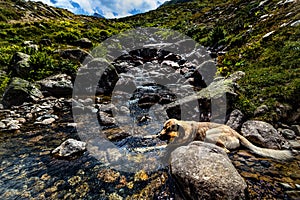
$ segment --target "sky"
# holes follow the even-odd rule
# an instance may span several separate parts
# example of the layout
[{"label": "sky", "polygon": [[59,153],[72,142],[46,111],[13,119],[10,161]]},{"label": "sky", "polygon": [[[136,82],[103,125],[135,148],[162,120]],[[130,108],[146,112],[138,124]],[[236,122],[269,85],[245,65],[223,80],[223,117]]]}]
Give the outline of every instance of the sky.
[{"label": "sky", "polygon": [[46,4],[53,6],[67,9],[75,14],[79,14],[92,15],[95,13],[97,13],[107,18],[118,18],[128,16],[139,13],[147,12],[147,11],[155,9],[167,0],[30,0],[33,1],[40,1]]}]

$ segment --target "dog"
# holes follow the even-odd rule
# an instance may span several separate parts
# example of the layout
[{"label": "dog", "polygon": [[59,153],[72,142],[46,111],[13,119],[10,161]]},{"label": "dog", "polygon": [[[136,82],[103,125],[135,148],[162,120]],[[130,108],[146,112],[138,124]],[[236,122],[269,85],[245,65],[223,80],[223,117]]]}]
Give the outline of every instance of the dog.
[{"label": "dog", "polygon": [[267,157],[279,160],[289,160],[293,158],[292,152],[288,150],[277,150],[265,148],[261,148],[254,145],[248,140],[237,132],[228,126],[223,124],[207,122],[184,121],[173,119],[168,119],[164,124],[162,131],[158,135],[159,139],[166,140],[170,143],[180,146],[185,145],[195,140],[202,141],[215,144],[223,148],[227,153],[231,150],[236,149],[242,145],[254,152],[254,153],[264,157]]}]

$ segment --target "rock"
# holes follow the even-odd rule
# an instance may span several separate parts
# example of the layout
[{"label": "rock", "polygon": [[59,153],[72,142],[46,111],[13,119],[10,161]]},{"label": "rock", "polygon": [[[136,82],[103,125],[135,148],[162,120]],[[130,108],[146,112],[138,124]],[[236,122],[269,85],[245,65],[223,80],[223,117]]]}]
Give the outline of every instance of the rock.
[{"label": "rock", "polygon": [[239,174],[222,148],[212,144],[200,142],[193,142],[187,146],[181,146],[171,153],[171,172],[182,191],[186,199],[245,199],[245,190],[247,186],[243,178]]},{"label": "rock", "polygon": [[280,135],[277,131],[272,125],[262,121],[258,121],[250,120],[243,124],[241,130],[241,134],[254,144],[255,144],[262,147],[274,149],[288,149],[290,146],[283,136]]},{"label": "rock", "polygon": [[89,48],[93,47],[93,46],[92,42],[88,39],[87,38],[83,38],[81,39],[80,39],[74,42],[74,45],[77,46],[81,47],[82,48]]},{"label": "rock", "polygon": [[290,146],[291,144],[292,149],[295,149],[300,150],[300,141],[296,140],[289,140]]},{"label": "rock", "polygon": [[64,142],[58,147],[52,151],[53,154],[57,154],[61,157],[67,157],[72,155],[78,153],[85,151],[86,149],[87,144],[85,142],[74,140],[76,139],[69,139]]},{"label": "rock", "polygon": [[46,125],[52,124],[55,120],[54,118],[47,118],[49,119],[44,119],[41,123],[41,124]]},{"label": "rock", "polygon": [[236,109],[237,110],[232,111],[226,124],[228,126],[235,130],[239,130],[241,128],[243,121],[244,115],[241,111]]},{"label": "rock", "polygon": [[91,98],[88,98],[84,99],[79,99],[78,102],[79,102],[86,106],[91,105],[95,104],[94,103],[94,100]]},{"label": "rock", "polygon": [[49,77],[37,82],[41,87],[41,89],[44,93],[46,95],[58,97],[71,96],[73,91],[73,85],[71,79],[71,77],[65,74],[59,74],[57,75],[56,75]]},{"label": "rock", "polygon": [[2,101],[3,105],[5,108],[9,108],[12,106],[16,106],[21,105],[25,102],[29,102],[36,101],[42,98],[43,98],[43,96],[40,90],[33,84],[27,81],[17,77],[14,77],[8,87],[6,89],[4,93]]},{"label": "rock", "polygon": [[300,191],[298,190],[290,190],[292,191],[287,191],[285,192],[289,200],[290,199],[295,200],[299,200],[300,198]]},{"label": "rock", "polygon": [[65,49],[67,50],[62,50],[61,49],[60,54],[63,58],[68,59],[75,60],[80,62],[83,63],[83,61],[92,60],[92,56],[86,51],[79,49]]},{"label": "rock", "polygon": [[0,123],[0,129],[5,129],[6,127],[5,123],[1,122]]},{"label": "rock", "polygon": [[279,133],[285,138],[291,140],[296,138],[296,135],[294,131],[289,129],[278,129]]},{"label": "rock", "polygon": [[262,106],[257,107],[255,111],[254,112],[255,117],[256,116],[265,114],[269,109],[268,106],[264,105],[260,105]]},{"label": "rock", "polygon": [[105,126],[109,126],[115,124],[116,122],[116,120],[107,113],[105,112],[100,111],[98,114],[100,123],[101,123],[101,125]]},{"label": "rock", "polygon": [[8,129],[9,130],[18,130],[22,127],[18,124],[11,124]]},{"label": "rock", "polygon": [[298,20],[292,23],[291,24],[290,26],[295,27],[300,25],[300,20]]},{"label": "rock", "polygon": [[282,187],[288,190],[292,190],[294,188],[288,183],[279,183]]},{"label": "rock", "polygon": [[271,35],[275,33],[275,31],[272,31],[268,33],[263,36],[262,38],[265,39],[269,38]]},{"label": "rock", "polygon": [[29,77],[28,76],[29,74],[32,69],[31,68],[29,62],[30,56],[24,53],[18,52],[14,54],[10,63],[10,65],[12,73],[13,76],[17,76],[21,78]]},{"label": "rock", "polygon": [[51,40],[49,39],[43,39],[38,43],[41,45],[47,46],[51,46],[52,44]]},{"label": "rock", "polygon": [[30,49],[34,51],[38,51],[38,47],[39,49],[38,45],[34,44],[34,42],[32,41],[24,41],[23,44],[23,46],[25,46]]},{"label": "rock", "polygon": [[175,69],[178,69],[179,68],[179,64],[176,62],[168,60],[166,60],[162,62],[161,65],[166,65],[171,67]]},{"label": "rock", "polygon": [[295,133],[297,136],[300,136],[300,125],[292,125],[291,128]]}]

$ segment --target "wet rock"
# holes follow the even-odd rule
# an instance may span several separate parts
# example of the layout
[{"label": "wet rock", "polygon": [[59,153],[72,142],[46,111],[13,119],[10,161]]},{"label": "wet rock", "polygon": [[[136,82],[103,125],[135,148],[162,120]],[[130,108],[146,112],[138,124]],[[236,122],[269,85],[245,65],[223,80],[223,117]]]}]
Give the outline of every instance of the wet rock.
[{"label": "wet rock", "polygon": [[14,77],[8,87],[6,89],[4,93],[2,101],[3,105],[5,108],[9,108],[12,106],[17,106],[23,104],[24,102],[28,102],[37,101],[41,98],[43,98],[43,96],[40,90],[33,84],[27,81],[17,77]]},{"label": "wet rock", "polygon": [[289,140],[289,142],[292,148],[295,149],[300,150],[300,141],[296,140]]},{"label": "wet rock", "polygon": [[47,125],[52,124],[55,120],[55,118],[47,118],[49,119],[45,119],[40,123],[43,125]]},{"label": "wet rock", "polygon": [[1,122],[0,123],[0,129],[5,129],[6,127],[5,123]]},{"label": "wet rock", "polygon": [[131,135],[125,130],[118,128],[112,128],[110,129],[102,130],[102,132],[107,138],[108,139],[111,141],[116,141],[121,140]]},{"label": "wet rock", "polygon": [[114,170],[110,169],[103,169],[98,172],[97,178],[105,182],[110,183],[114,182],[120,177],[120,173]]},{"label": "wet rock", "polygon": [[188,199],[245,199],[245,194],[244,192],[247,186],[244,180],[236,170],[227,156],[223,149],[215,145],[201,142],[193,142],[187,146],[182,146],[176,149],[171,155],[171,171],[184,195]]},{"label": "wet rock", "polygon": [[291,128],[295,133],[297,136],[300,136],[300,125],[292,125]]},{"label": "wet rock", "polygon": [[287,191],[286,194],[288,195],[289,199],[295,200],[299,200],[300,198],[300,191],[298,190],[290,190],[292,191]]},{"label": "wet rock", "polygon": [[149,179],[149,177],[147,173],[143,170],[141,170],[137,172],[134,176],[134,180],[135,182],[140,181],[145,181]]},{"label": "wet rock", "polygon": [[232,111],[226,124],[226,125],[231,127],[231,128],[235,130],[239,130],[241,128],[243,121],[244,115],[241,111],[236,109],[237,110]]},{"label": "wet rock", "polygon": [[24,53],[18,52],[14,54],[10,63],[10,65],[12,73],[13,76],[17,76],[22,78],[27,77],[28,77],[29,73],[31,70],[31,68],[29,62],[30,56]]},{"label": "wet rock", "polygon": [[58,147],[51,152],[54,154],[58,154],[58,156],[63,157],[67,157],[72,155],[78,153],[85,151],[86,149],[87,144],[85,142],[74,140],[76,139],[69,139],[64,142]]},{"label": "wet rock", "polygon": [[285,138],[291,140],[296,138],[296,135],[294,131],[289,129],[278,129],[279,133]]},{"label": "wet rock", "polygon": [[107,113],[100,111],[98,115],[99,116],[99,120],[102,125],[107,126],[112,125],[116,123],[116,120]]},{"label": "wet rock", "polygon": [[286,183],[279,183],[282,187],[289,190],[293,189],[293,188],[290,184]]},{"label": "wet rock", "polygon": [[89,48],[93,47],[93,45],[91,41],[89,39],[85,38],[82,38],[74,42],[74,45],[77,46],[78,46],[82,48]]},{"label": "wet rock", "polygon": [[9,130],[13,130],[11,131],[18,130],[22,127],[18,124],[11,124],[8,129]]},{"label": "wet rock", "polygon": [[73,85],[71,79],[71,77],[65,74],[60,74],[56,75],[49,77],[37,82],[41,87],[41,89],[45,95],[50,96],[62,97],[67,96],[71,96],[73,91]]},{"label": "wet rock", "polygon": [[265,114],[269,109],[268,106],[264,105],[260,105],[262,106],[257,107],[255,111],[254,112],[255,117],[256,116]]},{"label": "wet rock", "polygon": [[168,60],[164,61],[160,64],[162,65],[166,65],[171,67],[175,69],[178,69],[179,68],[179,64],[176,62]]},{"label": "wet rock", "polygon": [[272,125],[262,121],[258,121],[250,120],[243,124],[241,130],[241,134],[254,144],[255,144],[262,147],[274,149],[287,149],[291,146],[290,145],[283,136],[280,135],[277,131]]}]

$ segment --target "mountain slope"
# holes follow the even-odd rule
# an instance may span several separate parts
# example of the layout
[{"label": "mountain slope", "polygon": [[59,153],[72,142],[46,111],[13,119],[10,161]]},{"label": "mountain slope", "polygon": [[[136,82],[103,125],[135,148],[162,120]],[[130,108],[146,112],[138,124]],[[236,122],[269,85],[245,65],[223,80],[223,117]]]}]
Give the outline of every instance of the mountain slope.
[{"label": "mountain slope", "polygon": [[[77,16],[65,10],[49,7],[43,4],[34,2],[24,5],[24,1],[0,1],[0,22],[0,45],[1,56],[0,61],[0,69],[7,73],[6,78],[2,85],[2,91],[10,77],[9,72],[11,56],[18,51],[29,53],[43,61],[42,55],[49,57],[56,70],[70,65],[76,70],[78,64],[66,61],[56,55],[57,49],[74,48],[73,42],[84,37],[90,39],[96,45],[110,36],[124,30],[139,27],[159,27],[177,30],[189,36],[210,50],[217,61],[219,73],[226,76],[237,70],[246,71],[246,77],[239,82],[241,86],[238,98],[229,100],[232,102],[230,109],[239,108],[249,117],[274,122],[282,120],[292,122],[299,121],[298,114],[300,94],[300,75],[299,64],[300,53],[299,48],[300,28],[299,24],[300,16],[300,5],[296,0],[284,1],[274,0],[260,1],[256,0],[249,2],[238,0],[223,1],[219,0],[211,1],[206,0],[202,1],[193,1],[179,6],[171,4],[162,6],[156,10],[130,17],[114,20],[98,19],[94,17]],[[26,40],[32,40],[36,43],[44,39],[49,39],[53,44],[49,47],[40,48],[38,52],[29,52],[22,43]],[[255,109],[263,104],[267,105],[270,110],[259,116],[254,116]],[[42,71],[39,77],[28,77],[32,80],[37,80],[43,77]],[[47,16],[51,16],[49,20]]]},{"label": "mountain slope", "polygon": [[24,21],[35,21],[51,19],[56,18],[71,18],[75,15],[65,9],[61,9],[49,6],[40,2],[35,2],[19,0],[14,1],[10,0],[6,1],[2,0],[0,0],[0,22],[13,22],[17,21],[21,19]]},{"label": "mountain slope", "polygon": [[181,3],[185,3],[194,1],[196,0],[169,0],[171,1],[167,1],[163,4],[161,5],[163,6],[168,5],[172,5]]}]

